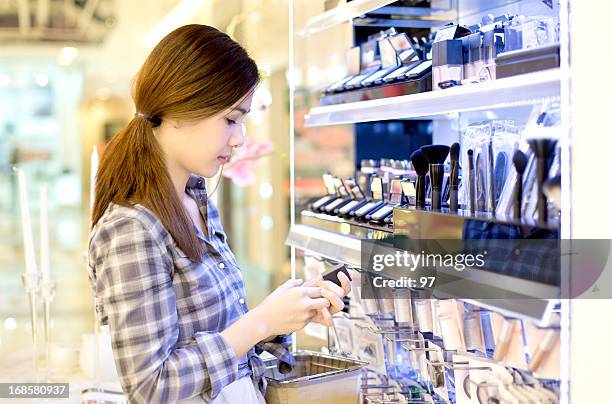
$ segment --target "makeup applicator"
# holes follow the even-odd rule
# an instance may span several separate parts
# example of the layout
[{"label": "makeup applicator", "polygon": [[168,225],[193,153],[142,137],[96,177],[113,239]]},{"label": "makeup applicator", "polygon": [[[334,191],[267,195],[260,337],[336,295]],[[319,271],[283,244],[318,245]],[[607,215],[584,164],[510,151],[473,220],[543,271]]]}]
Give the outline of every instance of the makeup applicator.
[{"label": "makeup applicator", "polygon": [[421,147],[422,152],[424,153],[429,163],[429,168],[431,183],[432,195],[431,197],[433,210],[441,210],[441,199],[442,187],[444,176],[444,162],[448,155],[450,150],[449,146],[443,145],[431,145]]},{"label": "makeup applicator", "polygon": [[451,145],[450,152],[450,178],[449,176],[450,184],[450,193],[449,206],[451,212],[458,212],[458,199],[459,177],[459,166],[460,144],[456,142]]},{"label": "makeup applicator", "polygon": [[547,168],[549,159],[554,150],[557,140],[552,138],[539,138],[537,139],[529,139],[528,142],[536,157],[536,173],[538,193],[537,209],[538,215],[538,221],[542,224],[546,224],[548,219],[547,198],[544,192],[544,183],[547,178]]},{"label": "makeup applicator", "polygon": [[517,174],[514,191],[514,219],[518,221],[521,219],[522,202],[523,194],[523,175],[525,171],[528,161],[527,157],[521,150],[516,150],[513,156],[513,163],[515,167]]},{"label": "makeup applicator", "polygon": [[467,152],[468,158],[468,181],[469,183],[467,188],[468,190],[469,198],[470,212],[473,216],[475,213],[475,206],[476,202],[475,193],[476,189],[475,188],[475,180],[473,150],[469,149]]},{"label": "makeup applicator", "polygon": [[556,176],[545,181],[543,190],[549,201],[555,206],[557,210],[561,209],[561,176]]},{"label": "makeup applicator", "polygon": [[489,182],[489,191],[490,207],[492,215],[495,216],[496,214],[496,201],[495,174],[494,155],[493,144],[493,140],[491,139],[488,144],[487,152],[488,158],[488,162],[489,168],[488,166]]},{"label": "makeup applicator", "polygon": [[413,166],[417,174],[416,185],[416,201],[415,206],[418,208],[425,208],[425,177],[427,173],[429,168],[429,164],[427,159],[424,153],[420,150],[417,150],[411,154],[410,158]]}]

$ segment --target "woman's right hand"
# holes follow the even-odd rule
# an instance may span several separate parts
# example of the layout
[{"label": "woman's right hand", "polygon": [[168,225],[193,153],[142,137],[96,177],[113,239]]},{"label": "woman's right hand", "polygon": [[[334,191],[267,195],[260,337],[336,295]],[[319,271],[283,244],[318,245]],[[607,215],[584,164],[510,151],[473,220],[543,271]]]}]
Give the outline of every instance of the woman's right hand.
[{"label": "woman's right hand", "polygon": [[266,338],[275,335],[288,334],[303,328],[306,325],[317,315],[318,310],[330,307],[330,301],[322,296],[320,287],[313,287],[301,286],[303,281],[299,279],[290,279],[266,297],[262,303],[252,310],[257,312],[259,317],[265,326],[265,330]]}]

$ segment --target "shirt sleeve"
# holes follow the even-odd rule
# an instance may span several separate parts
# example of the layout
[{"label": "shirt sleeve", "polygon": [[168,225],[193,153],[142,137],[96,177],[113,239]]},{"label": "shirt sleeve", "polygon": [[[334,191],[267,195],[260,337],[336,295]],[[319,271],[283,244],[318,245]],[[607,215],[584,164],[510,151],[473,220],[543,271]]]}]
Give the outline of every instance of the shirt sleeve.
[{"label": "shirt sleeve", "polygon": [[209,401],[218,395],[222,388],[238,378],[238,362],[234,350],[218,332],[196,332],[194,340],[177,347],[179,332],[175,293],[171,276],[172,262],[148,229],[138,219],[126,217],[105,225],[93,237],[90,243],[90,264],[95,273],[95,288],[98,302],[102,304],[109,322],[114,357],[122,387],[130,402],[138,403],[173,402],[200,395]]},{"label": "shirt sleeve", "polygon": [[293,339],[291,334],[287,335],[279,335],[271,341],[258,343],[255,347],[255,351],[258,356],[264,351],[266,351],[273,355],[280,360],[293,366],[295,364],[295,360],[291,353],[290,354],[289,348],[292,344]]}]

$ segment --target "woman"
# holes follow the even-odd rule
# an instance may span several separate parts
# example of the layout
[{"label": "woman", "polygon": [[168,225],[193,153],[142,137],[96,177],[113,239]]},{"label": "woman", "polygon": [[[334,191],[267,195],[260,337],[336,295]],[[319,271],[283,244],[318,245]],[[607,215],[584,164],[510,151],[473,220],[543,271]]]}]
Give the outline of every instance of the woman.
[{"label": "woman", "polygon": [[139,71],[132,89],[137,114],[110,142],[102,158],[97,176],[89,251],[90,276],[102,322],[109,323],[115,360],[123,389],[131,403],[165,403],[188,399],[219,403],[224,402],[261,403],[265,392],[264,366],[258,355],[265,349],[290,364],[293,359],[286,349],[291,340],[285,335],[302,328],[311,321],[329,324],[332,315],[343,308],[342,297],[351,290],[348,278],[341,275],[342,289],[329,281],[306,285],[299,280],[290,280],[270,294],[260,305],[249,311],[246,305],[243,278],[227,243],[217,210],[207,196],[204,177],[212,177],[231,156],[232,149],[243,145],[243,121],[250,108],[253,92],[259,80],[257,66],[243,48],[223,33],[204,25],[188,25],[173,31],[155,47]]}]

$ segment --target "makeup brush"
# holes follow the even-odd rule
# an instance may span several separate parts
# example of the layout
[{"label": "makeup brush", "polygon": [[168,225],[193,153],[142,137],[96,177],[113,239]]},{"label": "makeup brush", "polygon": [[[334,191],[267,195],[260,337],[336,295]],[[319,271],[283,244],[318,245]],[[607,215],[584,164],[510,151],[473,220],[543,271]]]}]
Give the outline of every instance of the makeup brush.
[{"label": "makeup brush", "polygon": [[458,212],[458,199],[459,177],[459,166],[460,144],[456,142],[451,145],[450,152],[450,193],[449,206],[451,212]]},{"label": "makeup brush", "polygon": [[416,201],[415,206],[418,208],[425,208],[425,177],[428,171],[429,167],[427,158],[421,150],[417,150],[411,154],[410,158],[413,166],[417,174],[416,187]]},{"label": "makeup brush", "polygon": [[488,159],[489,183],[490,183],[489,190],[490,207],[493,217],[495,217],[496,211],[496,197],[494,171],[495,168],[494,163],[494,156],[493,143],[492,138],[488,144]]},{"label": "makeup brush", "polygon": [[515,167],[517,174],[514,191],[514,219],[520,222],[521,218],[522,203],[523,193],[523,175],[525,171],[528,161],[527,157],[521,150],[516,150],[513,156],[513,163]]},{"label": "makeup brush", "polygon": [[537,209],[538,215],[538,221],[542,224],[546,224],[548,219],[547,204],[547,198],[544,192],[544,183],[547,178],[547,168],[549,159],[554,150],[557,140],[552,138],[539,138],[535,139],[529,139],[528,142],[536,157],[536,174],[538,193]]},{"label": "makeup brush", "polygon": [[441,195],[444,176],[444,162],[448,155],[450,150],[449,146],[443,145],[430,145],[421,147],[422,152],[424,153],[429,163],[429,168],[432,193],[432,210],[441,210]]},{"label": "makeup brush", "polygon": [[545,181],[543,190],[549,201],[555,206],[557,210],[561,209],[561,176],[556,176]]},{"label": "makeup brush", "polygon": [[468,159],[468,188],[467,186],[469,197],[470,212],[473,216],[475,213],[475,187],[474,164],[474,160],[473,156],[474,152],[471,148],[467,151]]}]

